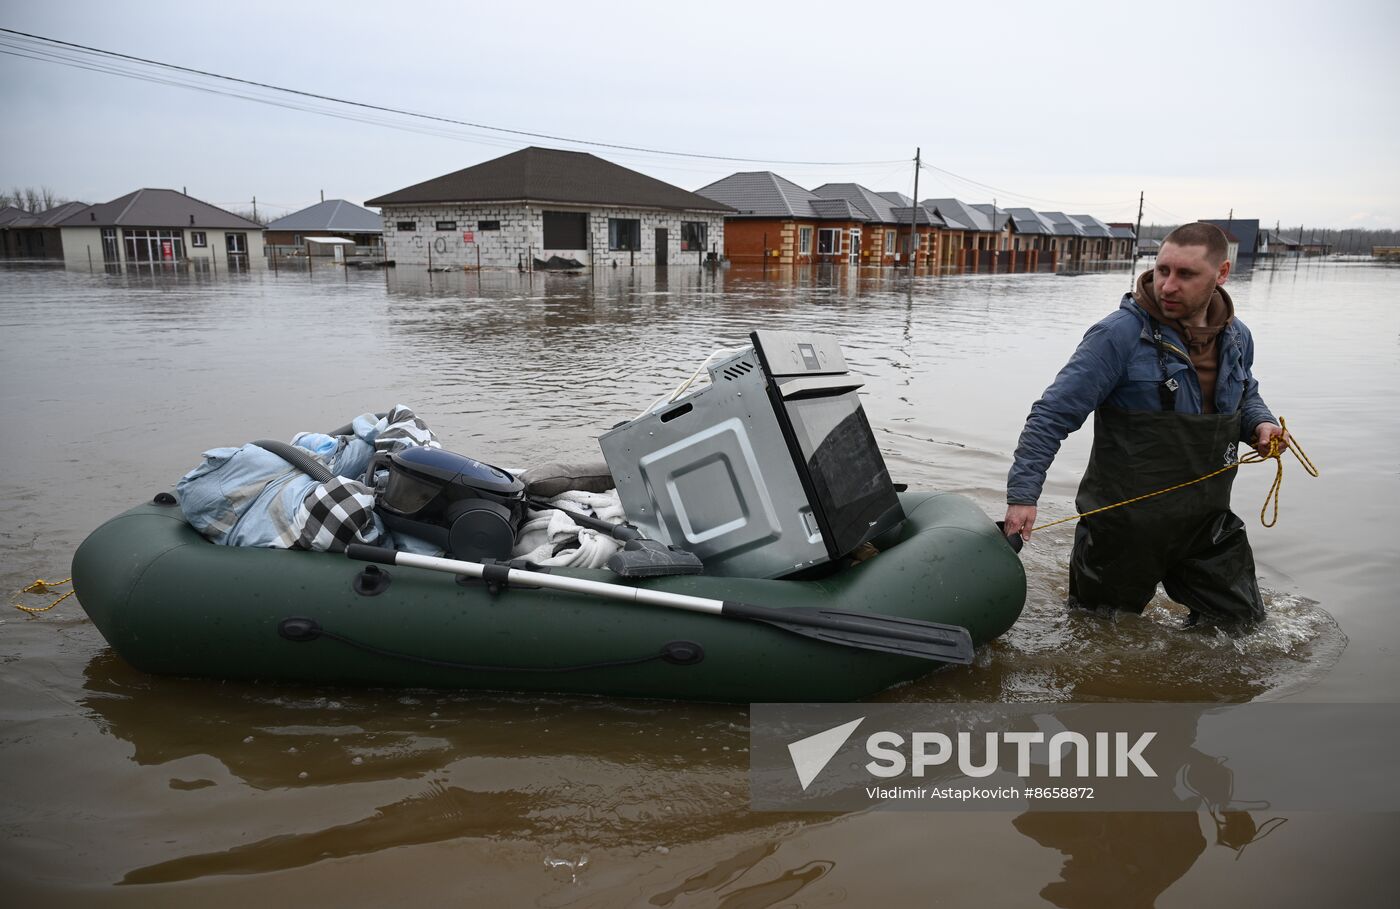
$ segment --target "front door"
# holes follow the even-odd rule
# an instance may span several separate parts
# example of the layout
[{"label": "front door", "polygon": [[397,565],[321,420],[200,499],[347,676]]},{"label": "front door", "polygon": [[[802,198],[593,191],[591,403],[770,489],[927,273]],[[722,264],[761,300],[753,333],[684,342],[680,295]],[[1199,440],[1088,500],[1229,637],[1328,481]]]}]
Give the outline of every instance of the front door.
[{"label": "front door", "polygon": [[655,264],[664,266],[668,264],[668,232],[666,228],[655,228]]},{"label": "front door", "polygon": [[856,265],[860,265],[861,241],[861,231],[853,229],[849,232],[850,242],[850,264]]}]

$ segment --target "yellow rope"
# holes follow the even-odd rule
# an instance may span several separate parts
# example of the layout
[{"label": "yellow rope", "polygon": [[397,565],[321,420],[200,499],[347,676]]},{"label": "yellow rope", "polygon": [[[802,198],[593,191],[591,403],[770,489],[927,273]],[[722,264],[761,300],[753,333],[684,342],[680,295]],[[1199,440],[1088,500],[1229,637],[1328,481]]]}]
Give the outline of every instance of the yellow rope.
[{"label": "yellow rope", "polygon": [[[59,581],[47,581],[43,579],[39,579],[22,589],[21,593],[29,593],[41,595],[54,592],[55,588],[71,583],[72,577]],[[34,615],[49,611],[68,598],[74,595],[75,591],[70,590],[45,607],[30,607],[17,603],[12,604],[15,608],[30,614]]]},{"label": "yellow rope", "polygon": [[[1272,459],[1276,462],[1276,476],[1261,508],[1260,517],[1263,526],[1271,528],[1277,523],[1283,473],[1283,464],[1277,436],[1270,441],[1270,452],[1265,456],[1253,451],[1240,458],[1234,463],[1192,480],[1083,513],[1056,520],[1033,528],[1032,532],[1137,502],[1196,484],[1235,469],[1244,464],[1259,463]],[[1317,478],[1321,474],[1294,437],[1289,448],[1309,475]],[[1286,421],[1280,417],[1280,426],[1287,432]],[[1271,501],[1273,505],[1271,517],[1266,517]]]}]

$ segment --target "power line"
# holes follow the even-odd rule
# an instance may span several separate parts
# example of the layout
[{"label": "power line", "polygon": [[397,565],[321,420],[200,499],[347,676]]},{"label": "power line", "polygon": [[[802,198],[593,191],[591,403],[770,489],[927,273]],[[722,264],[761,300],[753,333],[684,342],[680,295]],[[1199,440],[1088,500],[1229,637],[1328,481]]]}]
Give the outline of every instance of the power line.
[{"label": "power line", "polygon": [[[502,127],[411,111],[315,93],[163,62],[0,27],[1,32],[52,47],[65,48],[100,57],[137,63],[162,69],[286,94],[302,98],[465,128],[543,140],[664,156],[744,163],[843,167],[890,164],[895,161],[797,161],[740,157],[659,149],[573,138],[538,132]],[[80,62],[53,54],[48,61],[92,70]],[[100,71],[142,79],[147,76],[112,68]],[[254,95],[234,95],[262,103],[278,104],[273,100]],[[183,87],[210,90],[205,87],[179,81],[164,83]],[[297,108],[316,113],[330,113],[319,109]],[[29,56],[16,52],[14,56]]]},{"label": "power line", "polygon": [[1101,201],[1073,201],[1050,199],[1017,192],[1007,189],[986,184],[960,175],[945,169],[923,162],[922,168],[952,177],[967,184],[986,190],[1019,199],[1059,205],[1096,207],[1115,206],[1120,208],[1128,205],[1130,200]]}]

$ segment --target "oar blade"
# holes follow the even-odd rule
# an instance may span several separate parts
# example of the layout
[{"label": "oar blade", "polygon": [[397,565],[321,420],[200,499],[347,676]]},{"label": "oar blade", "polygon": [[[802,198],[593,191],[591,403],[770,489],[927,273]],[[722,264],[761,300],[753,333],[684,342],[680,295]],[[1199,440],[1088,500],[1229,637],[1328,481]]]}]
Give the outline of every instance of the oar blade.
[{"label": "oar blade", "polygon": [[969,631],[965,627],[883,614],[861,613],[815,607],[794,607],[778,609],[726,602],[724,615],[766,623],[791,632],[838,645],[962,665],[969,665],[974,660],[974,645]]}]

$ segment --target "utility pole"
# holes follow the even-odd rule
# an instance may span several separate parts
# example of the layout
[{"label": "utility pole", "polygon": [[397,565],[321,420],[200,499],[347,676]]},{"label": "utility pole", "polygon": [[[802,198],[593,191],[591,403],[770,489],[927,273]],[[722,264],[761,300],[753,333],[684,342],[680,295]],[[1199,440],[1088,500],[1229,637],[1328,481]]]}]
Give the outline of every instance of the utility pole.
[{"label": "utility pole", "polygon": [[913,197],[911,204],[911,234],[909,246],[909,263],[912,276],[917,254],[917,242],[918,238],[917,231],[918,191],[918,181],[921,164],[921,147],[916,147],[915,167]]},{"label": "utility pole", "polygon": [[253,219],[255,221],[257,221],[256,195],[254,195],[252,199]]},{"label": "utility pole", "polygon": [[1138,256],[1139,241],[1145,196],[1145,191],[1140,191],[1139,209],[1136,227],[1133,240],[1133,253],[1130,268],[1130,292],[1135,289],[1135,272],[1136,260]]},{"label": "utility pole", "polygon": [[[997,232],[995,241],[992,260],[994,274],[999,264],[999,253],[1002,240],[1000,232]],[[997,213],[998,207],[996,198],[993,196],[993,208],[991,225],[995,230],[997,221]]]}]

